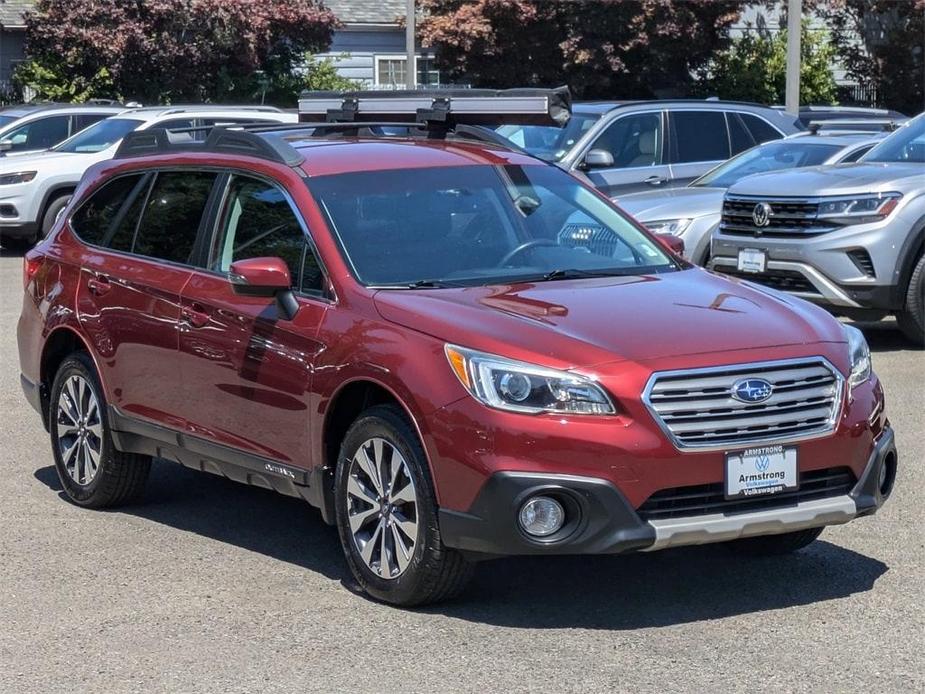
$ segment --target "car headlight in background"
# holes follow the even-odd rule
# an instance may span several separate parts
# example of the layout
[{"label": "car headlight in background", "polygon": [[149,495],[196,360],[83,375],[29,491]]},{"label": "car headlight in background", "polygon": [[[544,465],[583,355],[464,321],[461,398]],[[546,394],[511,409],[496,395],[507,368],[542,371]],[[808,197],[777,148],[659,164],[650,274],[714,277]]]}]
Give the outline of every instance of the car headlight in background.
[{"label": "car headlight in background", "polygon": [[642,222],[644,226],[654,233],[661,234],[669,234],[679,236],[683,234],[688,228],[693,220],[690,218],[680,218],[678,219],[654,220],[655,221]]},{"label": "car headlight in background", "polygon": [[848,344],[849,357],[851,369],[848,381],[851,389],[869,380],[871,373],[871,357],[868,343],[860,330],[851,326],[842,325]]},{"label": "car headlight in background", "polygon": [[29,171],[27,172],[19,172],[7,174],[0,174],[0,186],[7,185],[11,185],[30,182],[35,178],[37,171]]},{"label": "car headlight in background", "polygon": [[903,195],[898,193],[882,193],[824,200],[818,204],[817,218],[837,221],[843,224],[855,224],[876,221],[886,218],[895,209]]},{"label": "car headlight in background", "polygon": [[455,374],[466,389],[479,401],[491,407],[522,413],[599,414],[615,414],[616,410],[608,395],[592,379],[565,371],[555,370],[466,349],[448,344],[445,348],[446,355]]}]

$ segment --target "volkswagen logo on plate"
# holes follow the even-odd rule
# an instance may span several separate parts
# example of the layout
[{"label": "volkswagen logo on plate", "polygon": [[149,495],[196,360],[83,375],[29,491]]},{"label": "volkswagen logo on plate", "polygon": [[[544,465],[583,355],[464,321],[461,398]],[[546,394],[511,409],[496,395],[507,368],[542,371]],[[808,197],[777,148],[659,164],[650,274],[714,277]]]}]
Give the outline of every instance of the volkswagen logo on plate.
[{"label": "volkswagen logo on plate", "polygon": [[731,389],[731,394],[734,399],[751,404],[763,402],[772,396],[773,388],[771,383],[763,379],[757,378],[747,378],[735,382]]},{"label": "volkswagen logo on plate", "polygon": [[755,226],[761,228],[766,226],[770,223],[771,209],[769,204],[762,202],[755,205],[752,214],[752,219]]}]

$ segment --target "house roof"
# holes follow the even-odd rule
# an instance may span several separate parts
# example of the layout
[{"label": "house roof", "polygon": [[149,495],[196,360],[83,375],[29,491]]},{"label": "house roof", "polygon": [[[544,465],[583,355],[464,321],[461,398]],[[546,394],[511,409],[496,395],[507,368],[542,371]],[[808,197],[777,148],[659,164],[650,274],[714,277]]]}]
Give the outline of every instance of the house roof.
[{"label": "house roof", "polygon": [[322,0],[323,4],[332,11],[339,20],[346,24],[397,24],[397,18],[405,16],[406,6],[405,0]]},{"label": "house roof", "polygon": [[24,25],[23,14],[33,8],[34,4],[33,0],[0,0],[0,26],[7,27],[20,27]]}]

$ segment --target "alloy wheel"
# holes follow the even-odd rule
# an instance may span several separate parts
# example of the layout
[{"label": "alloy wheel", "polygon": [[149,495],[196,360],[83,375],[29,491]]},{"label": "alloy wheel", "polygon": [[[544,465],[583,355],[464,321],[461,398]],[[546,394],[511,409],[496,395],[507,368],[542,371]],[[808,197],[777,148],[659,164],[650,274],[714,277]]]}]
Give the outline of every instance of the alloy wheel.
[{"label": "alloy wheel", "polygon": [[63,465],[69,477],[77,484],[85,486],[91,483],[99,470],[102,454],[102,422],[98,399],[90,383],[79,374],[68,377],[62,388],[58,399],[56,416],[57,428],[57,444]]},{"label": "alloy wheel", "polygon": [[418,505],[415,486],[408,464],[399,450],[383,438],[371,438],[360,446],[351,461],[347,486],[347,515],[354,544],[363,561],[372,572],[383,579],[396,579],[405,572],[413,556],[418,536]]}]

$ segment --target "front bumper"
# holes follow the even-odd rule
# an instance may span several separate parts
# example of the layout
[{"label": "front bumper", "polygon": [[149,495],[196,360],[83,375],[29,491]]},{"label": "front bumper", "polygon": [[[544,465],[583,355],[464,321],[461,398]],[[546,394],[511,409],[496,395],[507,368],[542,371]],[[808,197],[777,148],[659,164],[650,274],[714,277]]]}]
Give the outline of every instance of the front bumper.
[{"label": "front bumper", "polygon": [[39,231],[38,224],[34,222],[18,223],[8,223],[0,220],[0,238],[13,239],[30,239],[36,237]]},{"label": "front bumper", "polygon": [[[892,429],[886,426],[878,438],[864,469],[850,493],[797,503],[786,503],[749,512],[721,513],[648,521],[643,520],[614,485],[606,480],[579,476],[501,472],[493,474],[468,512],[440,509],[441,534],[445,544],[474,556],[541,554],[610,554],[636,550],[649,551],[674,547],[727,541],[745,537],[793,532],[804,529],[845,523],[855,518],[875,513],[889,496],[895,479],[898,456]],[[559,533],[546,540],[532,539],[520,530],[517,520],[518,509],[526,499],[536,494],[553,495],[566,502],[566,511],[574,516]]]}]

